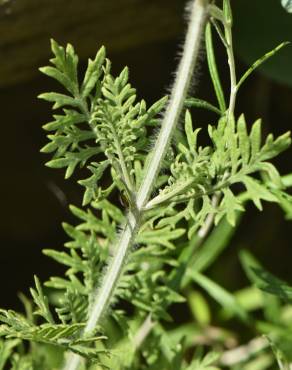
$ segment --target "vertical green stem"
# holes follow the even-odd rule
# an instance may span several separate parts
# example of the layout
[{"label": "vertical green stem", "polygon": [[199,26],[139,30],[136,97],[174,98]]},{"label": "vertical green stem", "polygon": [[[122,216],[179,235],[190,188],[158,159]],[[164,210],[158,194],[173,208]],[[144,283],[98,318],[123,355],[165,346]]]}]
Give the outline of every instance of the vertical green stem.
[{"label": "vertical green stem", "polygon": [[225,20],[224,26],[225,30],[225,34],[227,45],[226,45],[230,75],[230,98],[227,116],[227,117],[228,122],[234,115],[235,104],[238,90],[237,85],[236,71],[233,45],[232,30],[232,22],[227,20]]},{"label": "vertical green stem", "polygon": [[190,86],[190,82],[192,77],[194,68],[196,63],[207,14],[207,10],[208,0],[197,0],[193,2],[190,21],[182,56],[178,69],[176,78],[172,90],[171,98],[163,120],[161,130],[156,141],[153,151],[153,155],[144,180],[141,186],[137,199],[137,204],[138,208],[143,207],[149,198],[163,159],[168,149],[173,132],[177,125],[181,112],[183,108],[185,99]]},{"label": "vertical green stem", "polygon": [[[227,112],[227,122],[229,122],[234,116],[235,105],[236,101],[238,88],[237,83],[236,71],[234,54],[232,32],[232,18],[229,0],[225,0],[225,5],[228,4],[225,8],[229,8],[227,13],[229,13],[227,17],[225,11],[225,18],[223,21],[225,33],[226,43],[226,48],[228,60],[230,75],[230,93],[229,104]],[[207,216],[204,224],[198,232],[198,236],[202,239],[204,239],[212,228],[214,221],[215,214],[213,213]],[[221,193],[219,192],[212,197],[212,203],[215,208],[220,204],[221,197]],[[223,175],[226,176],[227,172]]]},{"label": "vertical green stem", "polygon": [[[189,25],[183,52],[172,91],[170,101],[165,113],[160,132],[153,149],[152,159],[148,167],[145,172],[145,177],[138,192],[135,211],[129,212],[126,224],[119,238],[115,250],[115,254],[110,260],[105,274],[100,287],[97,291],[87,323],[83,333],[84,337],[92,333],[106,311],[114,294],[118,282],[121,276],[126,259],[135,241],[135,238],[139,230],[144,211],[143,209],[151,194],[163,160],[168,149],[173,134],[179,120],[187,93],[189,89],[193,71],[197,62],[201,40],[207,15],[207,11],[209,0],[194,0],[192,5]],[[81,362],[81,357],[75,354],[69,354],[68,358],[64,366],[64,370],[77,370]]]}]

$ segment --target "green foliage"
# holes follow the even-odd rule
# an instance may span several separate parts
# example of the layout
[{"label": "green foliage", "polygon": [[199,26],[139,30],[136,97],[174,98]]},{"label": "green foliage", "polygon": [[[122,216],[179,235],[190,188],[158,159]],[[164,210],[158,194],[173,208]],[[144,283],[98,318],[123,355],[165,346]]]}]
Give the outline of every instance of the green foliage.
[{"label": "green foliage", "polygon": [[213,46],[212,35],[212,31],[210,23],[208,23],[206,28],[206,32],[205,37],[206,43],[207,57],[210,74],[219,105],[220,109],[220,111],[224,113],[226,110],[226,104],[223,90],[222,89],[221,83],[218,72],[216,64],[215,56]]},{"label": "green foliage", "polygon": [[231,311],[241,319],[244,321],[248,322],[248,317],[245,311],[236,300],[235,297],[220,286],[211,280],[209,278],[191,270],[188,270],[188,273],[193,280],[201,287],[205,290],[223,307]]},{"label": "green foliage", "polygon": [[[271,187],[280,190],[282,185],[279,173],[273,165],[266,161],[273,158],[289,147],[291,141],[289,132],[276,139],[270,133],[262,146],[261,125],[260,121],[255,122],[248,135],[245,119],[242,114],[236,124],[233,119],[227,122],[226,116],[220,119],[217,127],[209,126],[208,131],[214,147],[198,147],[197,140],[198,130],[193,131],[190,115],[187,111],[185,121],[185,130],[187,138],[187,145],[181,142],[178,145],[178,152],[171,166],[171,175],[168,181],[168,185],[148,204],[149,208],[162,204],[187,202],[190,215],[196,214],[189,201],[202,199],[201,208],[194,217],[197,222],[197,226],[203,223],[207,214],[212,213],[216,214],[215,223],[218,223],[225,215],[230,224],[234,227],[236,219],[236,213],[243,210],[243,202],[233,193],[233,186],[240,183],[244,185],[247,191],[247,195],[261,211],[262,209],[261,200],[273,202],[278,202],[278,197],[272,192]],[[212,194],[222,190],[223,196],[219,207],[213,207],[212,202]],[[251,176],[258,172],[266,176],[266,182],[260,182]],[[190,237],[196,231],[191,228]]]},{"label": "green foliage", "polygon": [[242,262],[248,276],[253,283],[260,289],[271,294],[275,295],[288,303],[292,303],[292,288],[288,284],[277,278],[267,271],[259,266],[254,260],[247,252],[243,252],[241,256]]},{"label": "green foliage", "polygon": [[[280,369],[289,369],[292,358],[291,354],[292,326],[292,316],[284,312],[291,312],[291,294],[292,290],[290,286],[263,268],[253,255],[246,251],[242,251],[240,255],[241,262],[251,283],[263,292],[264,301],[268,307],[264,307],[266,320],[258,323],[259,330],[263,332],[267,337],[270,345],[277,360]],[[285,306],[281,306],[281,302],[285,302]]]},{"label": "green foliage", "polygon": [[12,339],[14,340],[10,340],[2,341],[0,343],[0,369],[3,370],[4,370],[7,361],[12,354],[15,347],[19,344],[19,340],[17,339]]},{"label": "green foliage", "polygon": [[191,365],[186,369],[188,370],[218,370],[218,367],[212,366],[213,363],[218,359],[219,355],[219,354],[215,353],[210,353],[207,355],[201,360],[194,360]]},{"label": "green foliage", "polygon": [[98,184],[109,164],[115,172],[114,181],[122,185],[128,196],[136,187],[133,176],[133,170],[134,160],[144,155],[147,143],[145,126],[154,124],[154,118],[164,107],[166,99],[162,99],[147,110],[145,101],[136,102],[136,90],[128,83],[128,68],[124,69],[119,76],[115,78],[110,74],[111,68],[110,62],[105,57],[105,48],[103,47],[98,51],[94,60],[89,60],[87,69],[81,84],[78,80],[78,57],[70,43],[65,49],[52,40],[51,45],[55,57],[50,60],[55,67],[46,67],[39,69],[45,74],[55,79],[65,88],[68,95],[59,93],[43,93],[39,97],[54,104],[53,109],[63,108],[63,115],[54,115],[54,121],[48,123],[44,126],[45,130],[51,132],[48,136],[50,142],[41,151],[45,153],[54,153],[53,159],[48,162],[47,166],[54,168],[66,168],[65,178],[69,178],[78,166],[82,167],[87,166],[91,174],[90,178],[78,181],[86,189],[83,200],[84,205],[88,204],[98,196],[102,199],[105,195]]},{"label": "green foliage", "polygon": [[[52,155],[46,166],[53,168],[65,168],[65,178],[75,175],[76,180],[84,189],[82,208],[69,206],[77,220],[75,225],[62,224],[69,239],[63,250],[47,249],[43,253],[64,266],[64,276],[53,276],[43,285],[35,276],[35,287],[31,289],[32,302],[22,295],[26,316],[11,310],[0,310],[0,370],[9,364],[16,370],[72,369],[72,353],[83,358],[82,370],[112,369],[117,370],[178,370],[267,369],[276,361],[284,368],[292,362],[288,349],[292,338],[291,287],[264,270],[247,254],[242,254],[242,262],[248,277],[263,293],[250,286],[234,294],[206,275],[206,271],[229,244],[240,220],[247,202],[253,202],[259,210],[263,209],[262,201],[278,203],[291,219],[291,197],[285,189],[292,185],[291,176],[282,178],[276,168],[270,161],[291,146],[290,132],[275,138],[270,134],[263,139],[260,119],[248,126],[243,114],[235,118],[234,109],[238,89],[255,68],[278,50],[282,45],[258,61],[236,82],[231,30],[233,19],[229,0],[224,0],[222,10],[213,4],[209,8],[211,15],[205,34],[208,67],[219,107],[191,96],[180,103],[183,107],[208,109],[219,117],[208,128],[209,143],[204,147],[199,141],[199,128],[194,128],[191,112],[186,109],[183,130],[174,132],[175,138],[161,164],[163,170],[157,173],[152,198],[141,206],[137,200],[145,174],[150,171],[153,154],[151,133],[159,123],[158,117],[165,107],[167,99],[163,98],[148,109],[144,100],[137,101],[135,89],[130,85],[127,67],[117,76],[111,75],[111,62],[106,58],[105,47],[100,49],[93,60],[89,60],[84,76],[80,76],[77,55],[70,44],[65,48],[52,41],[52,66],[41,68],[43,73],[59,82],[66,91],[40,94],[41,98],[52,103],[58,113],[43,127],[48,133],[49,142],[41,151]],[[227,361],[229,347],[240,346],[233,331],[224,328],[227,320],[239,320],[256,339],[260,334],[267,337],[260,350],[246,344],[247,356],[232,363]],[[227,51],[231,78],[230,104],[227,105],[217,66],[212,36],[213,25]],[[189,307],[194,321],[187,323],[181,318],[174,324],[174,311],[182,304]],[[106,313],[91,326],[93,312],[108,307]],[[77,167],[88,167],[89,177],[79,180]],[[221,313],[214,318],[213,303],[209,305],[208,296],[216,302],[215,309]],[[262,319],[252,315],[256,309],[262,309]],[[105,291],[106,295],[96,302],[99,291]],[[69,358],[69,365],[62,365],[64,356]],[[121,271],[112,261],[120,261]],[[130,241],[126,246],[121,242],[128,237]]]},{"label": "green foliage", "polygon": [[103,336],[96,336],[84,339],[80,339],[80,333],[84,326],[82,323],[68,324],[52,324],[46,323],[39,325],[34,325],[30,323],[22,316],[12,310],[6,311],[1,309],[0,314],[0,321],[3,323],[0,328],[0,335],[9,338],[15,338],[53,345],[58,345],[77,353],[90,359],[97,359],[98,357],[99,351],[93,349],[87,346],[87,342],[93,342],[105,339]]},{"label": "green foliage", "polygon": [[288,42],[284,42],[282,43],[276,47],[271,51],[267,53],[262,57],[252,64],[252,66],[247,70],[238,83],[237,87],[239,88],[248,77],[252,74],[254,70],[271,58],[275,54],[284,47],[288,45],[290,43]]}]

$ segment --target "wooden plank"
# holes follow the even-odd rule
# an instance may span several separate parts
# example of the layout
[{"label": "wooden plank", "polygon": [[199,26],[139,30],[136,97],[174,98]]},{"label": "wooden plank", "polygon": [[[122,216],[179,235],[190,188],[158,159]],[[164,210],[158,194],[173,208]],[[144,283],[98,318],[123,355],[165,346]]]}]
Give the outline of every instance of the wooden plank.
[{"label": "wooden plank", "polygon": [[183,23],[182,18],[184,3],[180,0],[6,0],[0,7],[0,87],[13,84],[33,78],[37,72],[37,68],[45,63],[50,56],[49,39],[52,37],[62,43],[71,42],[77,49],[81,59],[92,56],[100,45],[105,44],[110,54],[144,45],[170,39],[176,36],[181,29]]}]

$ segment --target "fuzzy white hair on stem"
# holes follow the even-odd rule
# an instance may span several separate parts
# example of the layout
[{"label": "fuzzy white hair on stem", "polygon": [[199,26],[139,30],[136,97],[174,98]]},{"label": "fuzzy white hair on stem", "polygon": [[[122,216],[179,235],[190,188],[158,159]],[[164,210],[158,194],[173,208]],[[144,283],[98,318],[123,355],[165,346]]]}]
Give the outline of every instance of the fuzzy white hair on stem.
[{"label": "fuzzy white hair on stem", "polygon": [[[100,287],[97,291],[87,323],[83,332],[83,338],[93,332],[107,310],[114,295],[115,289],[122,274],[125,262],[131,249],[135,242],[135,238],[139,230],[145,207],[150,197],[162,164],[170,144],[171,140],[180,118],[181,113],[183,109],[185,99],[189,90],[194,70],[198,60],[199,52],[205,24],[208,12],[209,0],[194,0],[190,5],[190,18],[182,55],[178,68],[168,104],[161,124],[161,128],[152,151],[151,157],[139,190],[136,197],[135,209],[129,211],[126,224],[117,242],[114,255],[110,260],[104,276],[102,278]],[[80,356],[75,354],[69,354],[64,366],[63,370],[78,370],[81,360]]]}]

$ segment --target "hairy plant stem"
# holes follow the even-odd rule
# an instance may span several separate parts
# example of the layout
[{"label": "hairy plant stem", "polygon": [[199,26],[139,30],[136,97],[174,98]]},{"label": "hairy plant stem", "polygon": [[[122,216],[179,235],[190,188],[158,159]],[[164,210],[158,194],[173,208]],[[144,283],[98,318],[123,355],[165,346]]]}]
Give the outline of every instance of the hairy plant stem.
[{"label": "hairy plant stem", "polygon": [[[229,70],[230,76],[230,90],[229,105],[227,111],[227,121],[233,120],[238,88],[237,83],[236,71],[234,53],[233,47],[232,30],[232,23],[226,22],[222,18],[221,20],[224,26],[225,37],[218,32],[218,28],[216,27],[217,31],[224,44],[225,45],[228,59]],[[152,319],[150,313],[144,321],[138,330],[134,337],[133,344],[137,350],[150,333],[155,325],[155,323]],[[206,218],[204,223],[198,231],[198,236],[199,240],[197,241],[196,246],[197,247],[202,244],[204,240],[208,235],[211,230],[214,223],[215,213],[210,213]],[[214,194],[212,198],[212,205],[215,209],[219,205],[221,200],[222,194],[219,188]],[[147,204],[147,208],[151,209],[150,208],[161,201],[163,202],[164,199],[159,199],[159,196],[155,198]],[[225,179],[228,175],[227,171],[222,178]],[[188,184],[186,184],[187,189]]]},{"label": "hairy plant stem", "polygon": [[[148,167],[145,172],[145,176],[137,195],[135,209],[130,211],[128,215],[126,224],[120,236],[117,244],[115,248],[115,253],[109,262],[108,267],[100,286],[97,290],[83,335],[85,337],[94,331],[108,307],[115,291],[115,288],[121,276],[125,262],[129,252],[134,244],[136,236],[139,230],[144,211],[144,207],[150,197],[152,191],[164,158],[181,114],[186,96],[189,89],[193,71],[197,62],[201,40],[208,11],[209,0],[195,0],[192,5],[188,30],[181,60],[178,69],[170,100],[163,119],[161,129],[152,152],[152,156]],[[63,370],[77,370],[81,362],[81,356],[70,353],[64,366]]]},{"label": "hairy plant stem", "polygon": [[155,325],[155,321],[152,320],[152,318],[151,314],[148,314],[146,318],[143,322],[141,326],[139,328],[133,339],[133,345],[136,351],[137,350],[138,350],[151,331]]},{"label": "hairy plant stem", "polygon": [[162,127],[153,150],[153,154],[151,159],[151,163],[146,171],[146,175],[139,191],[137,198],[137,208],[143,207],[150,197],[155,182],[163,160],[168,149],[171,138],[176,127],[184,105],[184,102],[188,92],[194,68],[197,61],[198,54],[204,27],[207,14],[207,8],[208,0],[194,0],[192,9],[189,26],[181,60],[178,69],[176,78],[172,90],[171,98],[162,123]]},{"label": "hairy plant stem", "polygon": [[224,366],[234,366],[250,359],[257,354],[270,346],[269,341],[264,337],[256,337],[246,344],[224,352],[220,358],[220,363]]}]

